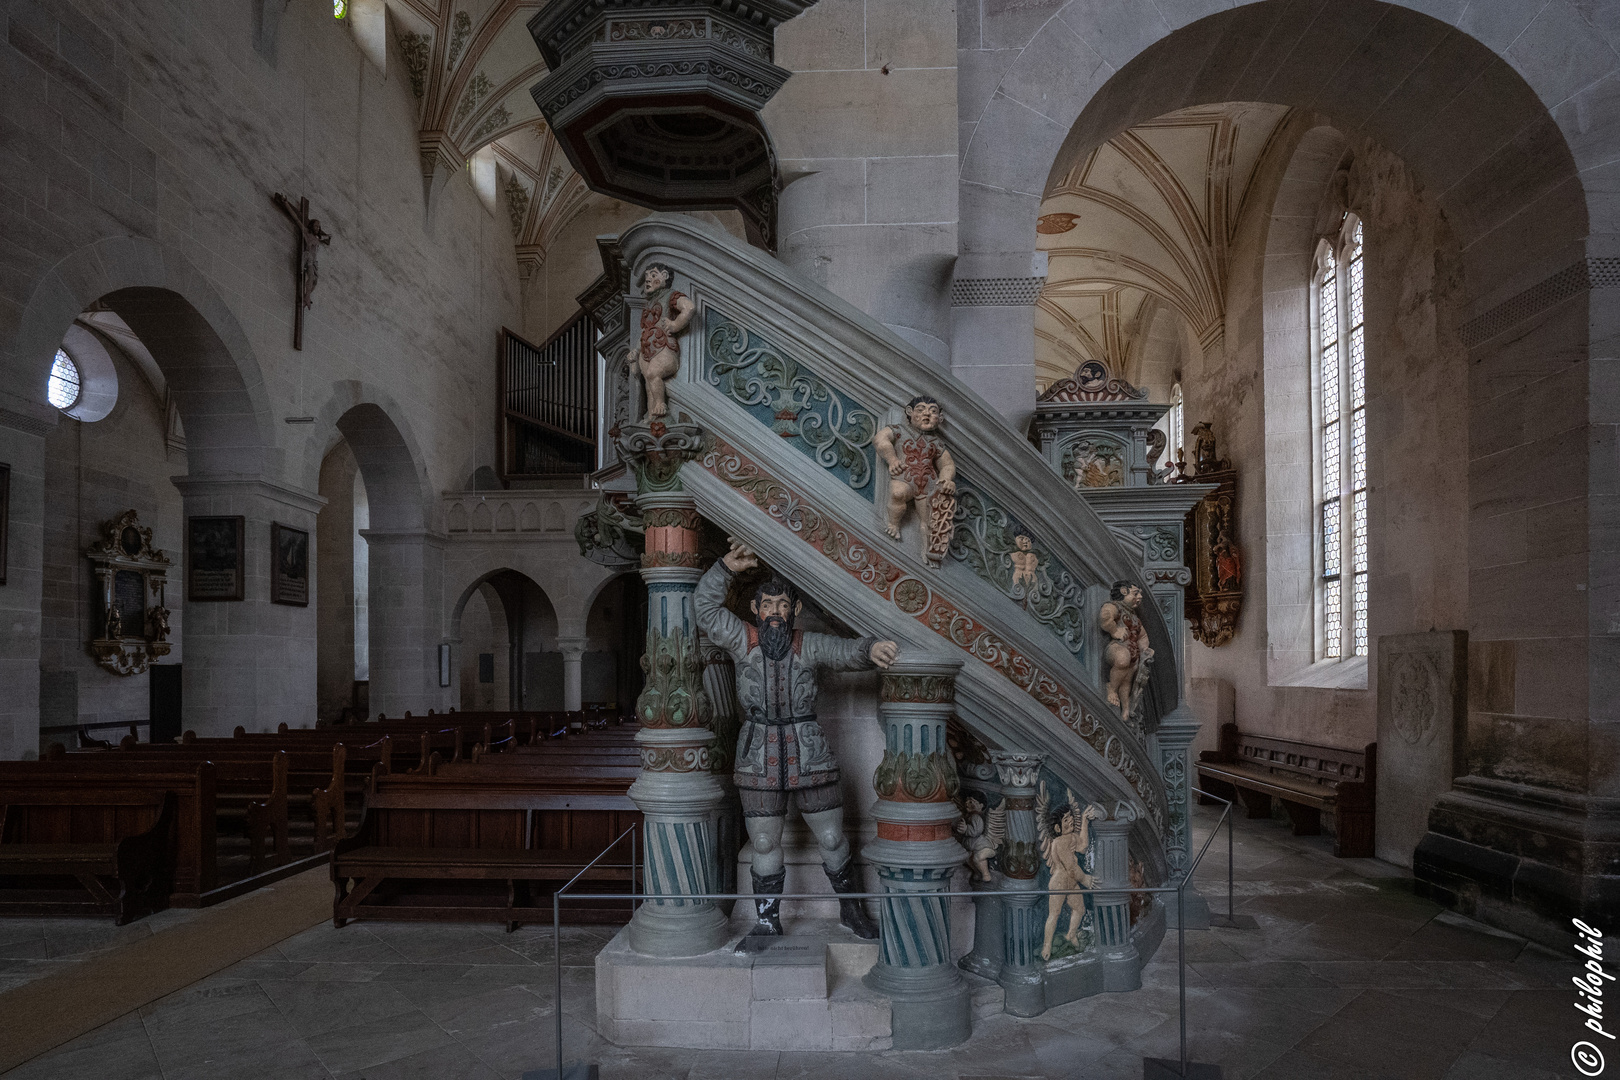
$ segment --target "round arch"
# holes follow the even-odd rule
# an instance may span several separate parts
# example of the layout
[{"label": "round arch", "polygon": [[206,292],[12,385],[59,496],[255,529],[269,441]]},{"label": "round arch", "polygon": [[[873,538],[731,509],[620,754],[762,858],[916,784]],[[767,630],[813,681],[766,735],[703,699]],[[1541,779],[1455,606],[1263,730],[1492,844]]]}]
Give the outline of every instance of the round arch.
[{"label": "round arch", "polygon": [[[1232,101],[1262,101],[1316,110],[1350,136],[1367,135],[1404,158],[1451,218],[1465,253],[1471,294],[1476,300],[1539,280],[1578,254],[1590,218],[1575,151],[1596,162],[1613,156],[1612,140],[1580,131],[1580,109],[1549,111],[1618,65],[1613,51],[1594,29],[1569,16],[1554,32],[1574,43],[1569,65],[1522,69],[1506,49],[1523,24],[1495,50],[1458,25],[1381,0],[1344,0],[1312,5],[1256,0],[1171,27],[1154,5],[1129,5],[1102,21],[1093,0],[1072,0],[1034,31],[975,117],[960,175],[980,219],[964,231],[967,249],[986,253],[1032,251],[1039,202],[1073,161],[1133,124],[1192,105]],[[1528,8],[1521,22],[1560,17],[1561,5],[1548,5],[1540,15]]]},{"label": "round arch", "polygon": [[73,251],[44,274],[36,285],[2,360],[4,394],[29,415],[54,424],[55,412],[47,403],[46,386],[54,353],[78,315],[97,304],[114,311],[145,344],[167,380],[186,431],[190,474],[264,475],[273,461],[276,444],[272,410],[260,364],[237,318],[210,281],[183,254],[156,241],[138,237],[110,237]]}]

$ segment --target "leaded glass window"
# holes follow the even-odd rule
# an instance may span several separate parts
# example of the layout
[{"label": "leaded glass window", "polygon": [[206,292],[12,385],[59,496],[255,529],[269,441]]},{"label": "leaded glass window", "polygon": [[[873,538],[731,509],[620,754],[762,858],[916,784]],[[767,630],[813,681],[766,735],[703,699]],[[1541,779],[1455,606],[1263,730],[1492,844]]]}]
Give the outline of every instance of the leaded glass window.
[{"label": "leaded glass window", "polygon": [[1317,519],[1320,590],[1320,654],[1329,659],[1368,655],[1368,481],[1366,404],[1367,384],[1364,303],[1363,227],[1349,214],[1335,244],[1324,241],[1318,254],[1315,284],[1319,501]]},{"label": "leaded glass window", "polygon": [[48,383],[47,393],[50,404],[59,409],[65,410],[71,408],[78,400],[81,392],[79,370],[65,351],[59,348],[56,352]]}]

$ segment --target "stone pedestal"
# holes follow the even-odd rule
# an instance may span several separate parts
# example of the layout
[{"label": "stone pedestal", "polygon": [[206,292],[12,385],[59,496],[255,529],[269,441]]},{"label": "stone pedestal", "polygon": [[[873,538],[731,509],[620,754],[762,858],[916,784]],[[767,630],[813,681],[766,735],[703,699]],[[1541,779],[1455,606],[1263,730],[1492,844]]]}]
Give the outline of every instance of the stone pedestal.
[{"label": "stone pedestal", "polygon": [[[635,706],[642,727],[637,736],[643,770],[628,792],[644,816],[645,890],[650,893],[699,894],[717,891],[720,885],[716,821],[725,793],[710,769],[710,703],[704,690],[692,596],[700,572],[696,565],[698,517],[691,497],[680,490],[644,491],[637,500],[647,526],[642,575],[648,586],[647,683]],[[637,910],[628,929],[628,945],[637,952],[664,957],[694,956],[719,948],[727,938],[726,916],[712,900],[647,900]]]},{"label": "stone pedestal", "polygon": [[1100,889],[1110,890],[1118,888],[1122,891],[1097,892],[1092,896],[1096,942],[1101,957],[1104,990],[1112,992],[1134,990],[1141,987],[1141,959],[1131,935],[1130,912],[1128,837],[1134,818],[1122,803],[1117,810],[1126,812],[1124,816],[1096,820],[1091,823],[1092,844],[1095,852],[1095,884]]},{"label": "stone pedestal", "polygon": [[952,834],[960,813],[952,800],[958,786],[954,762],[946,742],[946,724],[953,711],[955,675],[961,660],[902,657],[884,674],[879,712],[886,738],[885,755],[874,777],[877,838],[863,850],[888,896],[882,901],[879,961],[866,976],[865,985],[891,998],[895,1049],[940,1049],[964,1041],[971,1032],[971,994],[951,956],[948,890],[953,872],[962,865],[966,854]]}]

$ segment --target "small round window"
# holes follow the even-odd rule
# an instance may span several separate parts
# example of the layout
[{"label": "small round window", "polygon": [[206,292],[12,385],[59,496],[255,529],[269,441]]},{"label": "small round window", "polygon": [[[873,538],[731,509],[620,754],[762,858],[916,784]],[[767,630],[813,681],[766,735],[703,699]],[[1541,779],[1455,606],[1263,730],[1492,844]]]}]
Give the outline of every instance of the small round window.
[{"label": "small round window", "polygon": [[79,400],[81,387],[79,371],[74,363],[64,350],[58,348],[50,374],[48,388],[48,400],[54,407],[64,410],[71,408]]}]

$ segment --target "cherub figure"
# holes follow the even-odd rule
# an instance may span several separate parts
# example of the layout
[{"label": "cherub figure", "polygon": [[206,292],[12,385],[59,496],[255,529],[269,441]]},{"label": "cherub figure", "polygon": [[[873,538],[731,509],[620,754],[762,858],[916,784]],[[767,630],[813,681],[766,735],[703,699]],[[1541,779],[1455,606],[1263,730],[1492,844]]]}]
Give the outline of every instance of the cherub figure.
[{"label": "cherub figure", "polygon": [[150,609],[147,614],[148,620],[148,636],[151,641],[162,642],[167,640],[170,633],[170,610],[160,604]]},{"label": "cherub figure", "polygon": [[967,796],[963,801],[962,817],[953,828],[969,852],[968,861],[976,881],[991,882],[991,873],[988,863],[1006,836],[1006,809],[1004,805],[986,810],[984,802],[972,796]]},{"label": "cherub figure", "polygon": [[1138,672],[1154,656],[1145,627],[1137,611],[1144,595],[1140,587],[1130,581],[1117,581],[1112,586],[1110,599],[1101,605],[1098,617],[1100,626],[1110,639],[1104,653],[1108,668],[1107,702],[1119,708],[1121,717],[1127,724],[1131,723],[1134,700],[1139,683]]},{"label": "cherub figure", "polygon": [[108,607],[106,614],[106,625],[105,638],[110,639],[119,639],[123,637],[122,614],[117,605],[113,604]]},{"label": "cherub figure", "polygon": [[955,462],[937,431],[943,419],[942,408],[932,396],[918,395],[905,408],[906,423],[882,426],[874,436],[873,444],[888,467],[890,477],[886,532],[898,541],[908,504],[914,505],[924,529],[923,556],[928,566],[939,567],[949,543],[955,507]]},{"label": "cherub figure", "polygon": [[695,311],[695,303],[680,291],[668,291],[673,276],[670,268],[661,264],[651,264],[645,269],[642,282],[645,301],[642,312],[639,363],[647,394],[647,411],[649,419],[660,419],[668,414],[666,383],[678,374],[680,363],[680,344],[676,337],[687,329]]},{"label": "cherub figure", "polygon": [[1014,536],[1015,550],[1009,554],[1014,573],[1012,583],[1015,588],[1022,588],[1026,597],[1036,589],[1037,585],[1036,575],[1039,564],[1039,556],[1034,550],[1034,539],[1027,531],[1020,529]]},{"label": "cherub figure", "polygon": [[1075,894],[1065,895],[1062,890],[1092,887],[1095,879],[1083,869],[1090,842],[1089,822],[1105,816],[1104,811],[1093,803],[1082,808],[1071,789],[1067,805],[1054,823],[1050,808],[1050,795],[1044,780],[1039,787],[1036,810],[1041,853],[1049,871],[1048,913],[1043,935],[1042,960],[1050,960],[1058,921],[1065,906],[1070,910],[1069,925],[1064,937],[1075,950],[1079,951],[1079,935],[1084,909],[1083,895]]}]

